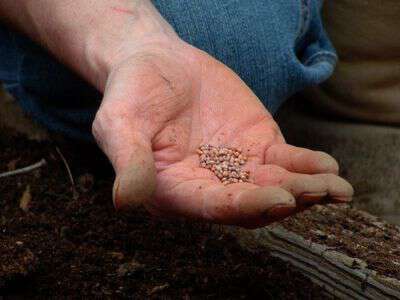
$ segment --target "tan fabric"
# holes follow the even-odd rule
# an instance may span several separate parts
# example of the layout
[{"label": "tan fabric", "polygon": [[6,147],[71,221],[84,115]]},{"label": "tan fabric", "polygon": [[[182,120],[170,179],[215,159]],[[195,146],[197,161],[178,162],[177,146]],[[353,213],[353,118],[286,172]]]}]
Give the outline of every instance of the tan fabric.
[{"label": "tan fabric", "polygon": [[354,119],[368,121],[400,124],[400,0],[325,0],[324,17],[326,28],[338,52],[340,61],[333,77],[319,87],[312,88],[306,92],[307,97],[320,109],[327,112]]}]

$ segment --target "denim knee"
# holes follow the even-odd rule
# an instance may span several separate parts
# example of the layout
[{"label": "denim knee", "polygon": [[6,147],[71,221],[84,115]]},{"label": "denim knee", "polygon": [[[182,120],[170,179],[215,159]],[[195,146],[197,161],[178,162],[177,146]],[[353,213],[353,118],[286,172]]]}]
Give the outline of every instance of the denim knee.
[{"label": "denim knee", "polygon": [[[320,14],[322,0],[205,0],[152,0],[160,12],[175,29],[180,37],[196,47],[204,50],[230,67],[250,86],[271,113],[275,113],[283,102],[294,93],[308,86],[317,84],[330,77],[336,62],[336,55],[322,25]],[[25,110],[50,129],[66,133],[71,136],[87,139],[91,137],[90,130],[92,120],[100,102],[101,96],[98,92],[28,39],[0,25],[0,81],[4,81],[6,89],[17,98]]]},{"label": "denim knee", "polygon": [[337,58],[334,50],[323,28],[320,12],[322,7],[322,0],[227,0],[195,0],[191,1],[171,0],[153,0],[161,13],[173,26],[182,39],[212,55],[233,69],[253,90],[271,113],[275,113],[283,102],[293,94],[308,86],[317,84],[325,80],[332,74]]},{"label": "denim knee", "polygon": [[37,121],[51,130],[69,135],[74,138],[91,140],[91,124],[101,99],[101,94],[66,67],[53,58],[43,49],[24,36],[10,30],[0,23],[0,80],[6,90],[14,96],[24,110]]}]

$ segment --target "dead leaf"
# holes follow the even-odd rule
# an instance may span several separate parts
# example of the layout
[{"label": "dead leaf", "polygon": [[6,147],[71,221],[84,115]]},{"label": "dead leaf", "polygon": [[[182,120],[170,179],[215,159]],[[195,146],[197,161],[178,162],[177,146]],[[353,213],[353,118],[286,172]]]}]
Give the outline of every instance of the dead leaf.
[{"label": "dead leaf", "polygon": [[19,203],[20,203],[19,207],[25,212],[28,212],[30,207],[30,203],[32,199],[32,196],[30,190],[30,185],[27,185],[27,186],[21,198],[20,199]]}]

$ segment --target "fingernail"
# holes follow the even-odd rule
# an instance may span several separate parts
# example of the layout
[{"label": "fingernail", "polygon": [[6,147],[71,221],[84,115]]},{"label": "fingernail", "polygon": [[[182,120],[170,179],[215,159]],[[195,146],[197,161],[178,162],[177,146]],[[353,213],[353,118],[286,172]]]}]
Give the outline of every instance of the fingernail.
[{"label": "fingernail", "polygon": [[288,217],[294,214],[296,210],[296,206],[284,204],[279,204],[269,209],[265,212],[265,215],[268,220],[280,220],[284,218]]},{"label": "fingernail", "polygon": [[300,200],[303,202],[307,202],[318,203],[323,200],[323,198],[327,196],[327,195],[326,191],[325,193],[305,193],[299,196],[299,200]]},{"label": "fingernail", "polygon": [[327,155],[327,157],[320,160],[320,167],[321,169],[327,171],[325,172],[331,173],[338,174],[339,170],[339,166],[338,164],[331,156]]},{"label": "fingernail", "polygon": [[352,197],[332,197],[333,201],[336,202],[347,203],[352,202]]}]

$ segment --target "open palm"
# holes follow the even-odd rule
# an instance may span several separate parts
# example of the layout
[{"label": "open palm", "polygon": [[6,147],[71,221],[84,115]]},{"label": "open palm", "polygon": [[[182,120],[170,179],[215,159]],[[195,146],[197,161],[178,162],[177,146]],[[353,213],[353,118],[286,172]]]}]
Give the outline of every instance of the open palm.
[{"label": "open palm", "polygon": [[[287,145],[276,123],[260,101],[234,72],[202,51],[184,44],[173,47],[155,47],[137,52],[125,60],[110,74],[103,101],[93,125],[93,132],[101,147],[113,163],[117,176],[114,188],[114,203],[117,208],[127,208],[143,204],[154,214],[165,216],[180,216],[227,224],[233,224],[249,227],[258,227],[286,217],[313,204],[328,200],[332,202],[345,202],[350,200],[353,192],[351,186],[344,180],[337,176],[338,166],[335,160],[327,154]],[[203,144],[240,148],[249,157],[244,169],[250,171],[251,183],[237,183],[225,186],[211,171],[200,167],[196,149]]]}]

